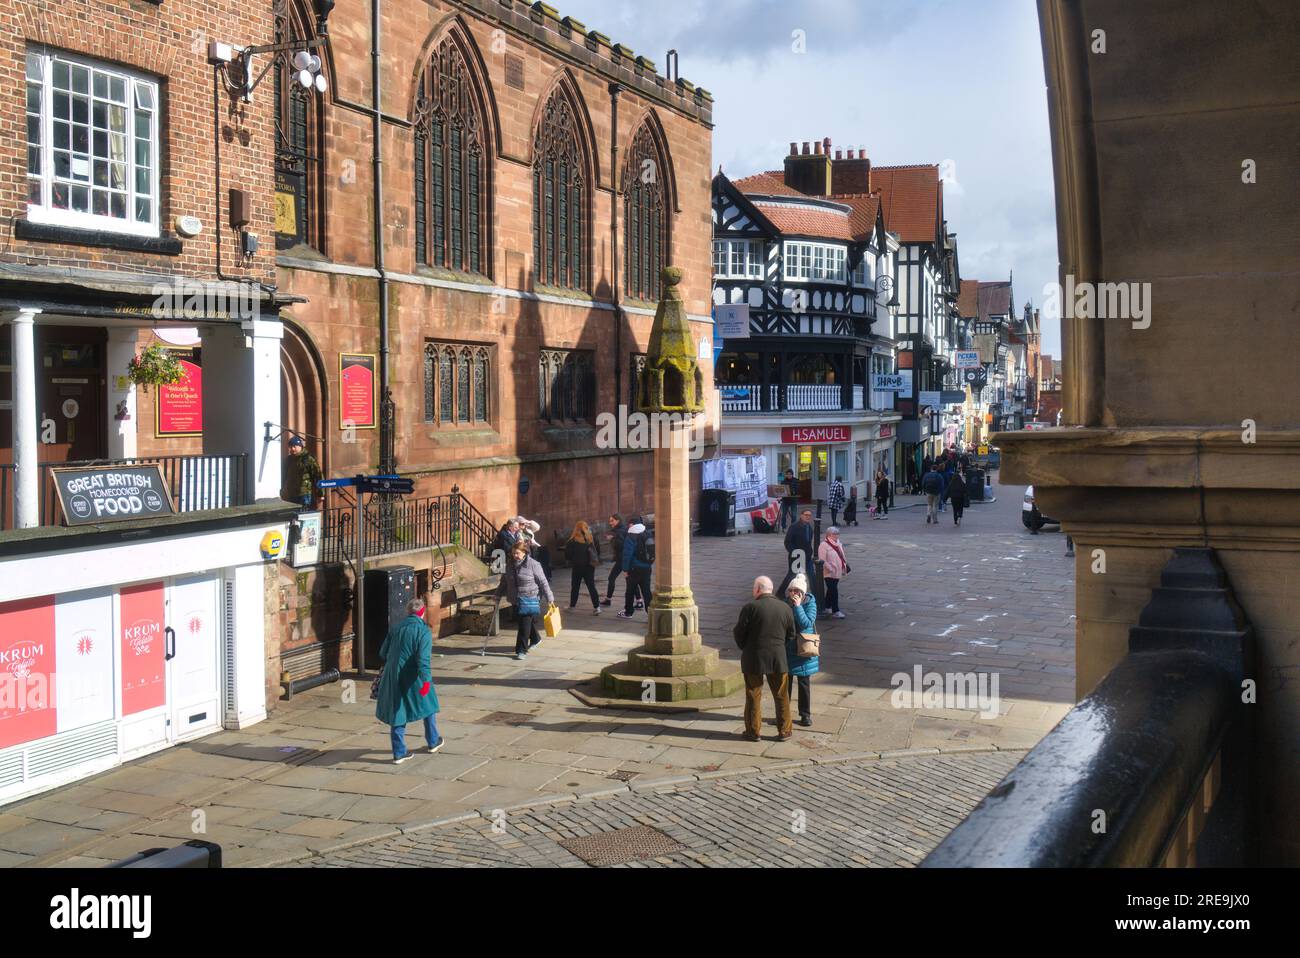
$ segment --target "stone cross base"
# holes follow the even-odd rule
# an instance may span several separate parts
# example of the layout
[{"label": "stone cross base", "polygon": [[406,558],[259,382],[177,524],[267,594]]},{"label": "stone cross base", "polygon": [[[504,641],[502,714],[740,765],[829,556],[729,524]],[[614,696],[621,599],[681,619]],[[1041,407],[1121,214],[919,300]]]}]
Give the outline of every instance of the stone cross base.
[{"label": "stone cross base", "polygon": [[654,595],[649,611],[650,622],[645,645],[628,653],[627,662],[606,667],[601,674],[601,692],[626,708],[631,700],[646,706],[661,704],[684,704],[706,709],[713,700],[726,699],[742,687],[744,679],[737,663],[720,661],[718,650],[704,647],[698,629],[698,608],[688,587],[679,587]]}]

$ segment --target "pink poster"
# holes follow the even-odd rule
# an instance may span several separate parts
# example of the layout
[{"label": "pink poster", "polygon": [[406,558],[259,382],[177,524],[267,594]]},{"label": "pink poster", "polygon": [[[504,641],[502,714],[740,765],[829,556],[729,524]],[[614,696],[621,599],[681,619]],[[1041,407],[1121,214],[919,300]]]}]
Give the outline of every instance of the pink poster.
[{"label": "pink poster", "polygon": [[165,671],[164,602],[164,584],[160,582],[120,589],[120,606],[122,673],[122,715],[129,715],[164,705],[166,700]]},{"label": "pink poster", "polygon": [[55,664],[55,601],[53,595],[0,604],[0,749],[56,734],[57,716],[54,698]]}]

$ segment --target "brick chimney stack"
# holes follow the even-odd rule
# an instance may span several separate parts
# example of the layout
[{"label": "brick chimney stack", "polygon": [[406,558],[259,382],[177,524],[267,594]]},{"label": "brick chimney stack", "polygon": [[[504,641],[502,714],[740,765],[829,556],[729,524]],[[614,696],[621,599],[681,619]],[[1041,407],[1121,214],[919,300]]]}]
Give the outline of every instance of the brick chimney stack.
[{"label": "brick chimney stack", "polygon": [[837,194],[867,194],[871,192],[870,163],[865,149],[859,150],[849,149],[847,158],[833,161],[832,182],[832,193]]},{"label": "brick chimney stack", "polygon": [[786,185],[806,195],[824,197],[830,195],[832,180],[832,165],[834,161],[830,154],[831,146],[829,137],[819,141],[802,143],[802,154],[797,154],[792,150],[791,155],[786,157],[784,167],[784,180]]}]

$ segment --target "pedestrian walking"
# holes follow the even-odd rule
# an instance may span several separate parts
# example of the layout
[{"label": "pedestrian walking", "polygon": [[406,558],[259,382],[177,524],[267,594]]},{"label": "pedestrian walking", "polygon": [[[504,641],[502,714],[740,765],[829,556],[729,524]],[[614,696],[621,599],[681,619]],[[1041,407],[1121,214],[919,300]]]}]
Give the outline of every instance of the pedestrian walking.
[{"label": "pedestrian walking", "polygon": [[923,476],[921,482],[922,490],[927,499],[927,524],[937,523],[937,514],[940,497],[945,487],[944,477],[932,464],[930,469]]},{"label": "pedestrian walking", "polygon": [[890,492],[890,482],[884,470],[880,469],[876,474],[875,485],[876,519],[888,519],[888,507]]},{"label": "pedestrian walking", "polygon": [[648,534],[645,526],[639,519],[629,527],[623,548],[622,566],[627,580],[624,610],[617,614],[619,618],[629,619],[633,617],[635,600],[640,596],[647,610],[649,605],[651,572],[653,567],[653,558],[649,553]]},{"label": "pedestrian walking", "polygon": [[530,548],[524,540],[515,545],[507,564],[507,571],[502,576],[497,591],[497,596],[506,595],[516,611],[518,626],[514,658],[521,661],[525,659],[530,649],[540,643],[544,600],[548,606],[555,601],[550,584],[539,562],[532,557]]},{"label": "pedestrian walking", "polygon": [[952,505],[953,511],[954,525],[959,527],[964,510],[968,502],[968,493],[964,474],[954,471],[947,486],[947,495]]},{"label": "pedestrian walking", "polygon": [[509,517],[501,527],[493,543],[492,549],[493,553],[501,552],[503,561],[508,560],[515,546],[520,540],[520,522],[519,517]]},{"label": "pedestrian walking", "polygon": [[375,716],[390,727],[390,738],[394,764],[401,764],[414,756],[408,751],[405,741],[406,724],[422,720],[428,753],[438,752],[445,742],[437,730],[435,716],[439,709],[438,697],[432,682],[431,666],[432,640],[431,630],[424,620],[426,607],[423,598],[414,598],[406,604],[407,617],[390,629],[383,642],[380,653],[383,664],[376,701]]},{"label": "pedestrian walking", "polygon": [[812,510],[806,508],[801,514],[798,522],[794,523],[786,533],[784,544],[787,554],[787,572],[778,591],[778,596],[783,598],[789,583],[795,575],[805,572],[811,564],[814,554],[813,543],[814,535]]},{"label": "pedestrian walking", "polygon": [[623,544],[627,534],[627,528],[624,524],[620,515],[615,513],[609,516],[606,537],[610,545],[611,567],[607,582],[606,595],[601,604],[605,606],[611,605],[618,581],[622,574],[622,564]]},{"label": "pedestrian walking", "polygon": [[787,642],[797,640],[795,621],[791,608],[773,595],[772,580],[766,576],[759,576],[754,581],[751,601],[742,608],[733,631],[734,640],[741,651],[741,668],[745,683],[744,738],[748,741],[759,741],[761,729],[761,708],[762,686],[766,682],[775,701],[778,741],[785,741],[792,737],[792,724],[789,696],[789,671],[786,653]]},{"label": "pedestrian walking", "polygon": [[586,584],[593,606],[593,614],[600,615],[600,600],[595,581],[595,569],[599,562],[599,555],[593,536],[587,522],[579,520],[565,546],[565,555],[571,569],[571,582],[570,611],[576,607],[581,585]]},{"label": "pedestrian walking", "polygon": [[858,526],[857,516],[858,500],[856,485],[850,486],[849,499],[845,507],[844,514],[844,525]]},{"label": "pedestrian walking", "polygon": [[841,476],[837,476],[830,486],[828,498],[828,504],[831,514],[831,524],[836,525],[838,521],[838,514],[843,508],[846,500],[845,487]]},{"label": "pedestrian walking", "polygon": [[[797,702],[801,726],[808,727],[812,725],[811,712],[811,678],[819,669],[818,655],[802,656],[797,655],[797,638],[787,640],[786,653],[791,684],[798,689]],[[792,580],[787,590],[787,599],[792,609],[797,633],[816,635],[817,604],[814,597],[809,591],[806,577],[800,574]]]},{"label": "pedestrian walking", "polygon": [[840,609],[839,598],[839,587],[840,579],[851,572],[840,538],[840,530],[832,525],[828,530],[819,547],[818,557],[823,563],[823,579],[825,586],[826,613],[838,619],[847,618]]},{"label": "pedestrian walking", "polygon": [[787,469],[782,482],[787,488],[787,494],[781,498],[780,528],[782,532],[786,531],[787,526],[795,522],[798,505],[798,489],[797,480],[792,470]]}]

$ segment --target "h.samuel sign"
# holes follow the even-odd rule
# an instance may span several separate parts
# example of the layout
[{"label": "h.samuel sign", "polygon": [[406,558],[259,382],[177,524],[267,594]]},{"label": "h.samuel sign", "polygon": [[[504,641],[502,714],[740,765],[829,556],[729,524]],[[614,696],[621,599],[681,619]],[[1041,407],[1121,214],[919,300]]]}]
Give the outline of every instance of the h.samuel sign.
[{"label": "h.samuel sign", "polygon": [[828,426],[792,427],[783,427],[781,435],[782,444],[842,443],[851,441],[851,427],[847,425],[832,425]]}]

